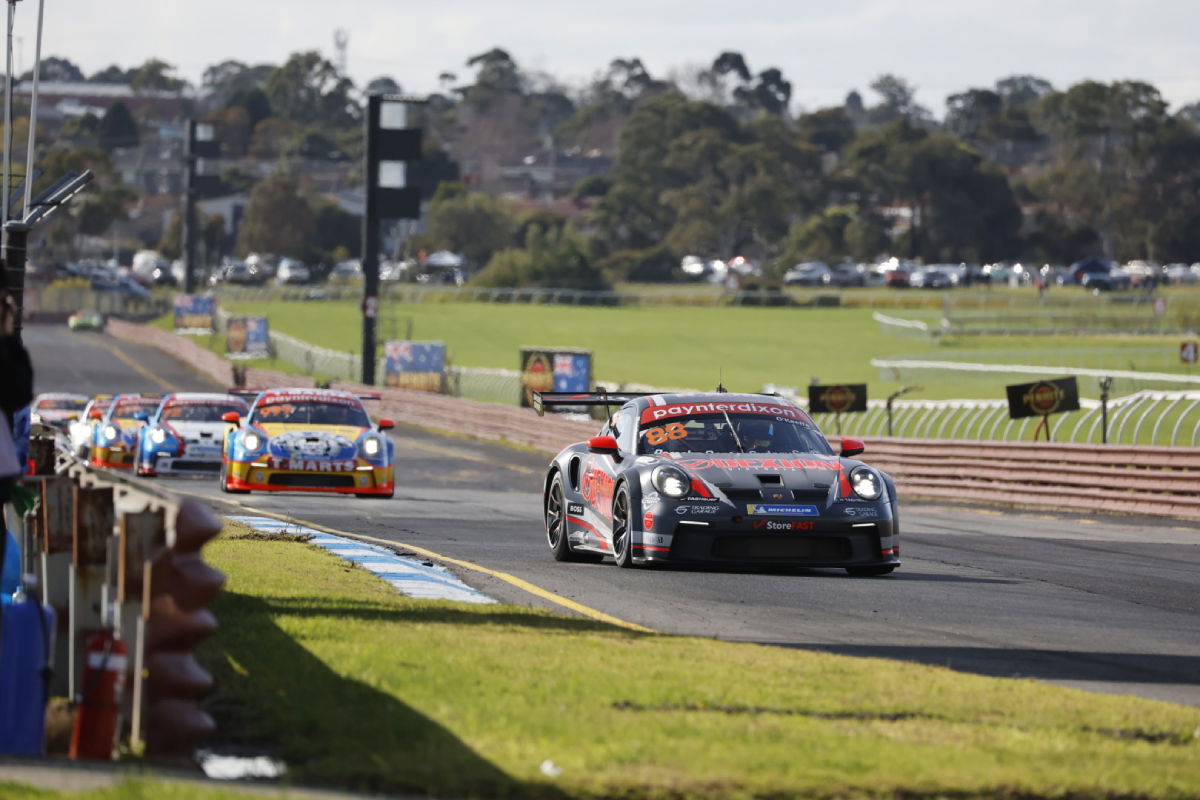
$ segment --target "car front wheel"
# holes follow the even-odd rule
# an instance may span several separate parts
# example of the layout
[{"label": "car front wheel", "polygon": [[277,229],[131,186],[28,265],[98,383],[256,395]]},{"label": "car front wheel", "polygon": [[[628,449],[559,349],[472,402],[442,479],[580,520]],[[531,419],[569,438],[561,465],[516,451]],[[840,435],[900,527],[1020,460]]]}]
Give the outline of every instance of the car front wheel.
[{"label": "car front wheel", "polygon": [[630,511],[630,499],[627,484],[620,484],[613,498],[612,523],[612,544],[614,559],[618,567],[629,568],[634,566],[632,555]]}]

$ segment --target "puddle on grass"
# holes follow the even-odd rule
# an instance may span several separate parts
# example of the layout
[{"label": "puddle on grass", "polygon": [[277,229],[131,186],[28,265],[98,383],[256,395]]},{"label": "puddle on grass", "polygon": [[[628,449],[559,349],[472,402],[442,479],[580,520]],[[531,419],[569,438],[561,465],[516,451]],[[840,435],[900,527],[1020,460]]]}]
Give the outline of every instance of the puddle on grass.
[{"label": "puddle on grass", "polygon": [[221,780],[278,779],[286,773],[286,763],[264,755],[251,756],[214,753],[209,751],[198,751],[197,756],[201,769],[208,778]]}]

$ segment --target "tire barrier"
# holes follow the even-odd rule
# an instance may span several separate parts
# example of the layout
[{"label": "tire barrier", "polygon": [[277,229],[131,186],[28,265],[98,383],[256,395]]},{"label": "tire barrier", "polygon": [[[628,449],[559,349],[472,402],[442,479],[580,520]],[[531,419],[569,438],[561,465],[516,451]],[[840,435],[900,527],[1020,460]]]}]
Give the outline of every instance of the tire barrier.
[{"label": "tire barrier", "polygon": [[[863,460],[893,474],[902,497],[1047,507],[1075,510],[1138,514],[1200,520],[1200,448],[1186,447],[1082,444],[867,436]],[[407,425],[455,432],[487,441],[510,442],[552,455],[568,444],[593,436],[598,428],[596,421],[554,416],[538,417],[529,409],[480,402],[419,391],[334,382],[334,388],[381,393],[379,413]],[[246,384],[250,389],[294,385],[297,377],[249,369]],[[182,337],[171,334],[168,351],[184,361],[199,364],[190,354],[203,349]],[[147,341],[139,332],[145,327],[124,322],[115,330],[109,330],[120,337]]]},{"label": "tire barrier", "polygon": [[[46,697],[69,697],[75,713],[70,757],[106,761],[119,752],[142,752],[150,761],[191,764],[196,746],[216,729],[214,721],[198,704],[212,687],[212,677],[195,661],[194,648],[216,631],[216,621],[208,607],[224,583],[224,575],[202,562],[200,548],[221,531],[221,521],[210,509],[193,499],[183,499],[111,471],[93,469],[60,450],[52,471],[23,478],[39,499],[26,516],[22,568],[31,579],[27,591],[37,591],[58,620]],[[55,435],[43,428],[33,438],[35,452]]]}]

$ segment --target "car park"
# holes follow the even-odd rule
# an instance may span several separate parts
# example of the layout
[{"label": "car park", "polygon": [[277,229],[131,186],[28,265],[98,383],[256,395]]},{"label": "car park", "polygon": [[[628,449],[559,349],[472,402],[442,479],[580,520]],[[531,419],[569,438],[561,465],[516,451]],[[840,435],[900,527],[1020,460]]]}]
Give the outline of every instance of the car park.
[{"label": "car park", "polygon": [[910,285],[914,288],[937,289],[948,289],[957,285],[958,281],[957,275],[951,272],[949,267],[934,265],[916,269],[910,276]]},{"label": "car park", "polygon": [[221,393],[174,393],[166,396],[138,431],[134,471],[141,476],[154,476],[162,474],[215,473],[220,470],[223,438],[230,425],[222,418],[228,413],[245,414],[249,407],[244,399]]},{"label": "car park", "polygon": [[118,394],[102,409],[94,408],[89,412],[92,419],[89,462],[92,466],[125,469],[132,468],[137,447],[138,430],[163,399],[161,394]]},{"label": "car park", "polygon": [[534,392],[533,405],[539,414],[549,407],[616,407],[596,437],[566,447],[551,460],[543,480],[543,510],[548,547],[558,561],[599,561],[609,556],[621,567],[661,564],[728,564],[841,568],[853,575],[885,575],[899,566],[899,521],[894,481],[886,474],[852,457],[864,450],[861,441],[844,437],[838,454],[802,408],[776,395],[726,393],[635,394],[598,392],[590,393]]},{"label": "car park", "polygon": [[248,393],[255,396],[247,414],[226,413],[223,420],[230,424],[224,438],[219,476],[220,486],[224,492],[277,491],[352,493],[361,497],[391,497],[394,492],[394,443],[383,432],[395,426],[388,418],[372,424],[361,400],[378,399],[379,395],[360,395],[333,389],[291,388]]},{"label": "car park", "polygon": [[831,268],[829,273],[823,280],[824,285],[841,288],[858,287],[866,286],[868,282],[869,265],[864,264],[842,263]]}]

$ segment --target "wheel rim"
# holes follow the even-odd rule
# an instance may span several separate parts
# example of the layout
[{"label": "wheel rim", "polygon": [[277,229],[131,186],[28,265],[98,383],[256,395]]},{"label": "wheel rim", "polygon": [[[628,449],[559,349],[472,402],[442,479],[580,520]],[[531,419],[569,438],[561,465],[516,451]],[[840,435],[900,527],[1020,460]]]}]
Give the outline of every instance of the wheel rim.
[{"label": "wheel rim", "polygon": [[614,555],[620,558],[625,558],[628,552],[629,544],[628,501],[623,491],[619,492],[614,501],[612,526]]},{"label": "wheel rim", "polygon": [[563,494],[561,487],[556,481],[552,486],[547,503],[546,514],[547,533],[549,545],[553,548],[557,548],[563,535],[564,535]]}]

